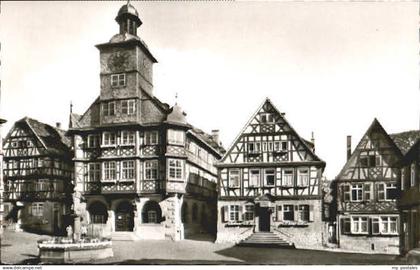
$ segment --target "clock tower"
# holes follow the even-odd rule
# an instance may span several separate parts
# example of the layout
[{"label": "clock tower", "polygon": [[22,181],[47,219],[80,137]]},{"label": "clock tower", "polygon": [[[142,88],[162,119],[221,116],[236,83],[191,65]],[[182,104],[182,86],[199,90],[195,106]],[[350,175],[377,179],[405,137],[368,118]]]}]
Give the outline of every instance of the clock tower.
[{"label": "clock tower", "polygon": [[153,82],[152,77],[153,72],[152,65],[157,61],[151,53],[144,42],[137,36],[137,29],[142,23],[135,8],[129,3],[121,7],[115,20],[119,25],[119,33],[113,36],[108,43],[96,45],[100,52],[100,84],[101,89],[99,101],[101,103],[100,110],[100,120],[101,124],[107,124],[123,122],[139,122],[141,101],[145,96],[152,97]]}]

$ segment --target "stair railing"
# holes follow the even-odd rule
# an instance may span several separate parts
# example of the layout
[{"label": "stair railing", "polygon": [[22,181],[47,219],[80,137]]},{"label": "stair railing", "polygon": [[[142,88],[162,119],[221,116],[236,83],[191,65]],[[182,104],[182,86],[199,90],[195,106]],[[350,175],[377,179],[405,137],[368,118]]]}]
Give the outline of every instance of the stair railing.
[{"label": "stair railing", "polygon": [[273,230],[285,236],[290,239],[291,237],[292,239],[292,235],[284,232],[278,229],[274,226],[272,226]]}]

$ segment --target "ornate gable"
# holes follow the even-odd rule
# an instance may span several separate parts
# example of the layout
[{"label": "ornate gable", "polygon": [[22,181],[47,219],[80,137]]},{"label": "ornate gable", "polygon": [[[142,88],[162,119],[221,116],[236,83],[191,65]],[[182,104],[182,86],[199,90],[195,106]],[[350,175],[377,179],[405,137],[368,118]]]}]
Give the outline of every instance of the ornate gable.
[{"label": "ornate gable", "polygon": [[340,180],[365,180],[369,179],[373,180],[378,179],[395,179],[397,176],[397,163],[401,160],[402,154],[394,142],[380,124],[378,120],[375,118],[371,125],[362,138],[354,151],[337,178]]},{"label": "ornate gable", "polygon": [[268,98],[267,98],[250,119],[220,162],[233,164],[242,163],[269,162],[311,162],[316,161],[323,162],[320,158],[316,156],[312,149],[312,145],[301,138],[285,118],[284,114],[280,113]]}]

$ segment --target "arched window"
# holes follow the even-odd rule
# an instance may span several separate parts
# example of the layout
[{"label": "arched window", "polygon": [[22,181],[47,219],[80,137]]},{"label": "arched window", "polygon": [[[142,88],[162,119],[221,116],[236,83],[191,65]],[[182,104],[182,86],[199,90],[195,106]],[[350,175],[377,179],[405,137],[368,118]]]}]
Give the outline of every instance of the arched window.
[{"label": "arched window", "polygon": [[160,223],[162,218],[162,214],[161,209],[158,203],[154,201],[147,201],[143,207],[142,216],[143,223]]},{"label": "arched window", "polygon": [[89,206],[88,211],[90,215],[91,223],[96,224],[104,224],[107,222],[108,216],[107,209],[106,205],[98,201],[93,203]]},{"label": "arched window", "polygon": [[185,202],[183,202],[181,210],[181,219],[183,223],[188,223],[188,204]]},{"label": "arched window", "polygon": [[195,222],[197,221],[198,217],[198,208],[196,203],[194,203],[192,209],[192,221]]}]

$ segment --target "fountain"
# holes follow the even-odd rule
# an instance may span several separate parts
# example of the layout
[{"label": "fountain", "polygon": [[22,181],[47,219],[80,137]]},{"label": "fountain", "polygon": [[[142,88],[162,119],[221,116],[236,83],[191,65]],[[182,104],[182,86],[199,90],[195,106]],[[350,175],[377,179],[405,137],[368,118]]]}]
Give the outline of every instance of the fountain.
[{"label": "fountain", "polygon": [[110,238],[97,238],[81,237],[80,230],[80,218],[76,215],[74,222],[75,232],[70,225],[67,228],[67,237],[54,237],[50,239],[38,241],[39,257],[41,263],[63,264],[88,262],[88,261],[113,257],[112,242]]}]

